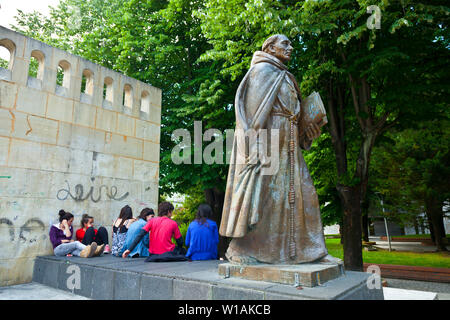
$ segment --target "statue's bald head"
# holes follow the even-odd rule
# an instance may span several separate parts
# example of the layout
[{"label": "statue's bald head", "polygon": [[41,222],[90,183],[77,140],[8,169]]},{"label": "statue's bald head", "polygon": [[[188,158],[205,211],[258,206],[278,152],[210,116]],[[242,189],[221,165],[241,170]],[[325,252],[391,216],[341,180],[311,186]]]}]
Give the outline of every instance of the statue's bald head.
[{"label": "statue's bald head", "polygon": [[279,40],[282,38],[288,38],[284,35],[280,34],[276,34],[271,36],[265,40],[262,46],[262,51],[269,53],[267,50],[269,47],[269,46],[274,44]]},{"label": "statue's bald head", "polygon": [[263,51],[276,57],[282,61],[282,62],[286,62],[290,60],[290,56],[293,48],[292,48],[290,40],[285,35],[279,34],[275,34],[266,39],[262,46],[262,51]]}]

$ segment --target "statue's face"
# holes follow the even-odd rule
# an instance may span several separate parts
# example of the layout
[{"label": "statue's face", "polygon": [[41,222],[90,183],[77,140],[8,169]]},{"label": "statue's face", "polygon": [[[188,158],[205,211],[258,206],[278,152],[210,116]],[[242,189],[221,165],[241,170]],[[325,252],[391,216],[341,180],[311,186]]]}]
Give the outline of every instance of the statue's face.
[{"label": "statue's face", "polygon": [[293,48],[289,39],[288,38],[283,36],[278,39],[275,43],[269,46],[270,53],[276,57],[283,62],[286,62],[290,60]]}]

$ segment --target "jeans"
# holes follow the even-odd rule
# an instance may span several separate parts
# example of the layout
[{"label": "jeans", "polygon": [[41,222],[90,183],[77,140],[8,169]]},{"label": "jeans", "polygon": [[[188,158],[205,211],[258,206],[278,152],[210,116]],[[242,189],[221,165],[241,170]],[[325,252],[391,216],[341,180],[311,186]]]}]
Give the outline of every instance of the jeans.
[{"label": "jeans", "polygon": [[97,231],[96,235],[93,227],[89,227],[86,231],[84,236],[82,240],[83,245],[88,245],[92,243],[92,242],[96,242],[98,244],[96,245],[108,244],[108,235],[107,231],[104,227],[100,227]]},{"label": "jeans", "polygon": [[63,243],[57,246],[54,250],[54,254],[57,256],[66,256],[67,254],[71,254],[75,256],[79,256],[81,252],[86,246],[80,242],[78,241],[74,241],[76,242]]}]

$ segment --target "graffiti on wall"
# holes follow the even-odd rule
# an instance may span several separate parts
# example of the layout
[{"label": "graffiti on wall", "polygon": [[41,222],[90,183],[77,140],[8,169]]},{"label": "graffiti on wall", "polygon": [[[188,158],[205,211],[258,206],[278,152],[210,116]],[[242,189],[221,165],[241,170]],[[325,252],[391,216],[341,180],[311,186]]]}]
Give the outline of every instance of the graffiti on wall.
[{"label": "graffiti on wall", "polygon": [[90,199],[92,202],[96,203],[100,201],[102,197],[102,190],[105,190],[105,196],[111,200],[121,201],[127,198],[129,194],[129,192],[124,193],[122,196],[118,197],[118,190],[116,186],[109,187],[105,185],[101,185],[98,189],[97,197],[94,196],[94,186],[91,186],[88,193],[84,194],[84,186],[80,184],[75,185],[74,189],[74,193],[72,193],[70,186],[66,179],[67,188],[63,188],[58,191],[56,196],[58,200],[64,201],[70,197],[73,201],[80,202]]},{"label": "graffiti on wall", "polygon": [[[46,230],[45,225],[40,219],[36,218],[31,218],[26,221],[19,229],[19,234],[17,240],[24,242],[33,243],[39,240],[40,237],[43,241],[47,236],[41,232]],[[4,224],[8,227],[10,239],[11,243],[16,240],[16,229],[13,222],[7,218],[0,218],[0,225]]]}]

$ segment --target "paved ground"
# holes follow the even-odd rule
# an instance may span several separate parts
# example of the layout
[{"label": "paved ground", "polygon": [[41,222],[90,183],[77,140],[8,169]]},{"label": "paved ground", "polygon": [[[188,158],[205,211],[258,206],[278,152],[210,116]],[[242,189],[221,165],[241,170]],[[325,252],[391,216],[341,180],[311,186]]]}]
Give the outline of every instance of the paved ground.
[{"label": "paved ground", "polygon": [[450,283],[427,282],[423,281],[407,280],[399,279],[383,278],[387,281],[388,287],[392,288],[396,288],[412,290],[416,290],[428,292],[434,292],[438,293],[438,300],[450,300]]},{"label": "paved ground", "polygon": [[[432,252],[436,251],[436,246],[430,246],[424,245],[423,246],[421,242],[405,242],[391,241],[391,248],[397,251],[422,252]],[[388,250],[389,248],[389,242],[387,241],[382,241],[381,242],[380,237],[369,237],[370,242],[371,241],[375,241],[376,243],[375,247]],[[446,248],[450,250],[450,246],[446,246],[448,247]]]},{"label": "paved ground", "polygon": [[[430,246],[422,245],[421,242],[391,242],[391,248],[395,250],[396,251],[402,251],[417,252],[421,253],[428,252],[435,252],[436,250],[436,246]],[[375,245],[374,246],[374,247],[387,250],[389,249],[389,245],[388,241],[381,241],[377,240]],[[450,250],[450,246],[447,246],[448,250]]]},{"label": "paved ground", "polygon": [[408,290],[395,288],[391,288],[387,287],[389,288],[383,288],[384,299],[387,300],[439,300],[436,293],[430,292],[412,290]]},{"label": "paved ground", "polygon": [[426,291],[450,294],[450,283],[446,283],[430,282],[411,280],[398,279],[384,278],[387,282],[389,287],[408,289],[415,290]]},{"label": "paved ground", "polygon": [[4,287],[0,287],[0,300],[90,300],[88,298],[70,293],[33,282],[29,283],[11,286]]}]

